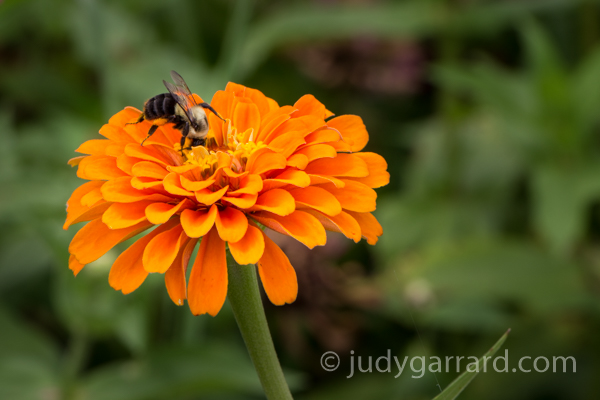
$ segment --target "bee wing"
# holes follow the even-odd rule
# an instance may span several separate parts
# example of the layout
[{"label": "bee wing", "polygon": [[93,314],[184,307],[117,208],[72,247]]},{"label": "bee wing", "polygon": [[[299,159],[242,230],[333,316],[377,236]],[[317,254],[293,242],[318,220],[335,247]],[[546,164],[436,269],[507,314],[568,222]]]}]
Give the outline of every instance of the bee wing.
[{"label": "bee wing", "polygon": [[196,104],[195,100],[189,88],[184,80],[176,71],[172,70],[170,74],[172,79],[174,82],[177,88],[179,88],[181,91],[183,93],[191,98],[193,103]]},{"label": "bee wing", "polygon": [[175,71],[171,71],[171,75],[176,85],[170,83],[163,80],[165,86],[176,101],[188,116],[188,119],[192,120],[189,111],[192,107],[197,105],[196,101],[182,77],[177,73]]}]

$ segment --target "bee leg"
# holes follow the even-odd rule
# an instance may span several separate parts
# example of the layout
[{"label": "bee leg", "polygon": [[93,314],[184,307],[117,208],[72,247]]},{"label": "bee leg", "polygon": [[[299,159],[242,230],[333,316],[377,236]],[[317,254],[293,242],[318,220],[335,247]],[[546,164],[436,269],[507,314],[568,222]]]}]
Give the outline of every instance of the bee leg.
[{"label": "bee leg", "polygon": [[183,156],[183,150],[191,150],[191,144],[190,147],[184,148],[186,139],[189,132],[190,126],[188,122],[185,122],[183,127],[181,129],[182,134],[181,143],[181,151]]},{"label": "bee leg", "polygon": [[125,124],[126,125],[133,124],[137,124],[144,121],[145,117],[144,119],[144,114],[142,113],[138,119],[134,122],[130,122]]},{"label": "bee leg", "polygon": [[148,132],[148,134],[146,138],[141,142],[141,146],[143,146],[144,142],[154,134],[158,127],[158,125],[152,125]]},{"label": "bee leg", "polygon": [[180,144],[181,150],[180,150],[183,156],[184,145],[185,147],[186,137],[184,136],[182,136],[180,140]]},{"label": "bee leg", "polygon": [[201,138],[196,138],[192,140],[191,146],[194,147],[199,146],[203,146],[205,143],[205,139]]}]

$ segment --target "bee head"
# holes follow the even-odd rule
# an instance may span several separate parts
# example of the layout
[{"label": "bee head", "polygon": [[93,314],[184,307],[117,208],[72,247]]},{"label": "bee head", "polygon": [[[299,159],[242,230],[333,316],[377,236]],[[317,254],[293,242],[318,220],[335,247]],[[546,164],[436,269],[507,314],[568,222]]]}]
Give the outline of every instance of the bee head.
[{"label": "bee head", "polygon": [[205,136],[208,132],[208,123],[206,113],[202,107],[198,105],[193,107],[189,109],[188,116],[190,127],[197,135],[201,136]]}]

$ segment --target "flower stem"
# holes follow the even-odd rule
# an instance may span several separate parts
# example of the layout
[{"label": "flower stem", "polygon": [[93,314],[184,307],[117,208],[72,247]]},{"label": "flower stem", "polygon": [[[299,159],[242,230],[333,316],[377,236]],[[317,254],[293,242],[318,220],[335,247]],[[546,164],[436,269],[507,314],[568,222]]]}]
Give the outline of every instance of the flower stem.
[{"label": "flower stem", "polygon": [[236,320],[268,400],[278,400],[293,399],[288,387],[276,354],[268,326],[259,290],[255,265],[240,266],[234,263],[229,263],[228,270],[228,297]]}]

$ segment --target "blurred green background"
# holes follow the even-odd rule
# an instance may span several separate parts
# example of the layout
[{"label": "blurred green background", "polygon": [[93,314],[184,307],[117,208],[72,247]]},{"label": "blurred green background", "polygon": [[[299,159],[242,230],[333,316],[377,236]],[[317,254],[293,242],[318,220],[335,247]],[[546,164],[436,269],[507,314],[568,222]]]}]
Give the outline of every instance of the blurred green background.
[{"label": "blurred green background", "polygon": [[[521,356],[574,356],[577,361],[577,373],[489,373],[478,376],[460,399],[600,399],[600,69],[600,5],[594,0],[435,0],[379,1],[171,0],[4,0],[0,10],[0,399],[144,400],[151,399],[261,399],[262,392],[227,304],[217,317],[193,317],[187,308],[171,304],[161,276],[151,276],[141,288],[126,297],[107,284],[108,269],[119,252],[115,249],[74,278],[67,267],[67,246],[77,227],[63,232],[65,201],[81,182],[66,163],[81,142],[94,137],[108,117],[128,105],[141,107],[144,100],[163,91],[162,82],[175,68],[206,101],[229,80],[255,87],[282,104],[293,104],[298,97],[311,92],[337,114],[361,114],[372,136],[366,150],[382,154],[388,161],[392,183],[379,191],[377,215],[386,232],[375,248],[331,235],[327,246],[310,252],[295,242],[277,238],[296,268],[300,284],[299,300],[287,307],[267,305],[267,316],[282,363],[297,399],[431,399],[457,375],[456,371],[412,379],[408,370],[396,380],[392,374],[362,373],[348,379],[351,350],[364,357],[403,356],[481,356],[509,326],[513,330],[506,344],[511,369]],[[343,363],[337,372],[325,372],[318,361],[325,351],[338,351]]]}]

